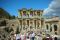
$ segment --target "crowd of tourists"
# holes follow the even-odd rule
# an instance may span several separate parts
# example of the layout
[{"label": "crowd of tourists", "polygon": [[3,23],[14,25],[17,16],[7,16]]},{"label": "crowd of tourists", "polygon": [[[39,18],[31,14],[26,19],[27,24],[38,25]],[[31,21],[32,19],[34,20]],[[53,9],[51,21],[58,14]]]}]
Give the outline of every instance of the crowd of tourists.
[{"label": "crowd of tourists", "polygon": [[17,40],[57,40],[56,36],[54,39],[49,35],[46,36],[48,37],[43,37],[40,35],[36,35],[35,32],[31,31],[33,32],[29,32],[25,33],[27,32],[18,34],[15,35],[16,39]]},{"label": "crowd of tourists", "polygon": [[16,40],[34,40],[35,38],[35,34],[32,30],[32,32],[26,33],[22,34],[24,33],[17,34],[16,36]]}]

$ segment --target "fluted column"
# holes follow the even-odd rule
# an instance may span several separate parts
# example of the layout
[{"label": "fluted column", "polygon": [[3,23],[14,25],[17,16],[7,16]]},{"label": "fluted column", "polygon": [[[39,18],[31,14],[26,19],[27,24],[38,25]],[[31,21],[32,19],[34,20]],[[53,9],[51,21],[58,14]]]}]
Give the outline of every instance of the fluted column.
[{"label": "fluted column", "polygon": [[36,21],[36,30],[37,28],[37,19]]},{"label": "fluted column", "polygon": [[35,29],[34,18],[33,20],[33,28]]},{"label": "fluted column", "polygon": [[33,28],[32,28],[34,32],[35,27],[34,29],[34,20],[34,18],[32,21],[32,26]]},{"label": "fluted column", "polygon": [[23,18],[22,20],[22,31],[23,29]]},{"label": "fluted column", "polygon": [[29,20],[29,31],[30,29],[30,18]]},{"label": "fluted column", "polygon": [[40,22],[40,29],[42,29],[41,24],[41,19]]},{"label": "fluted column", "polygon": [[34,18],[32,21],[32,26],[34,29]]}]

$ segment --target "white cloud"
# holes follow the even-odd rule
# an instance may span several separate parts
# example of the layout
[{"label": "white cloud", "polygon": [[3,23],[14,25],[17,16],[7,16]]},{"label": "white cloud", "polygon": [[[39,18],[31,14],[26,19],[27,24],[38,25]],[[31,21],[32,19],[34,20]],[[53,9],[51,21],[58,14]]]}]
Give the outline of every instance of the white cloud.
[{"label": "white cloud", "polygon": [[59,17],[60,13],[60,0],[54,0],[49,4],[48,8],[45,9],[43,13],[43,15],[58,15]]}]

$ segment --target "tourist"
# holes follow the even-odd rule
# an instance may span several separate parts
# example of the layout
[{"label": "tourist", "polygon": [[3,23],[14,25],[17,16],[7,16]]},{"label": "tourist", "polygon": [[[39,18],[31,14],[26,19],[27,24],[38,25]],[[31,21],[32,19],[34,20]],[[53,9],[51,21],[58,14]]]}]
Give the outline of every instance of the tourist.
[{"label": "tourist", "polygon": [[26,33],[24,33],[24,40],[26,40]]},{"label": "tourist", "polygon": [[32,40],[32,34],[30,32],[29,35],[30,40]]},{"label": "tourist", "polygon": [[42,40],[42,39],[41,35],[38,35],[38,40]]},{"label": "tourist", "polygon": [[42,40],[47,40],[45,36]]},{"label": "tourist", "polygon": [[55,37],[54,40],[57,40],[57,37]]},{"label": "tourist", "polygon": [[16,40],[20,40],[20,34],[16,34]]},{"label": "tourist", "polygon": [[24,40],[24,36],[25,35],[21,34],[21,40]]},{"label": "tourist", "polygon": [[30,38],[28,36],[26,40],[30,40]]},{"label": "tourist", "polygon": [[31,35],[32,39],[33,40],[34,40],[35,36],[35,33],[33,31]]},{"label": "tourist", "polygon": [[29,37],[29,33],[27,31],[26,36],[28,39]]}]

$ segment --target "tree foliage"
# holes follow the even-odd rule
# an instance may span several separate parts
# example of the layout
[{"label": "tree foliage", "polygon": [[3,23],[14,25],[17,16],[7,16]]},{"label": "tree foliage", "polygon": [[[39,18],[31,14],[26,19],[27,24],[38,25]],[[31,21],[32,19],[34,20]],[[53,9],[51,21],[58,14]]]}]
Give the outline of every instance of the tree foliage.
[{"label": "tree foliage", "polygon": [[12,16],[6,11],[2,8],[0,8],[0,18],[12,19],[15,19],[15,16],[14,15]]}]

